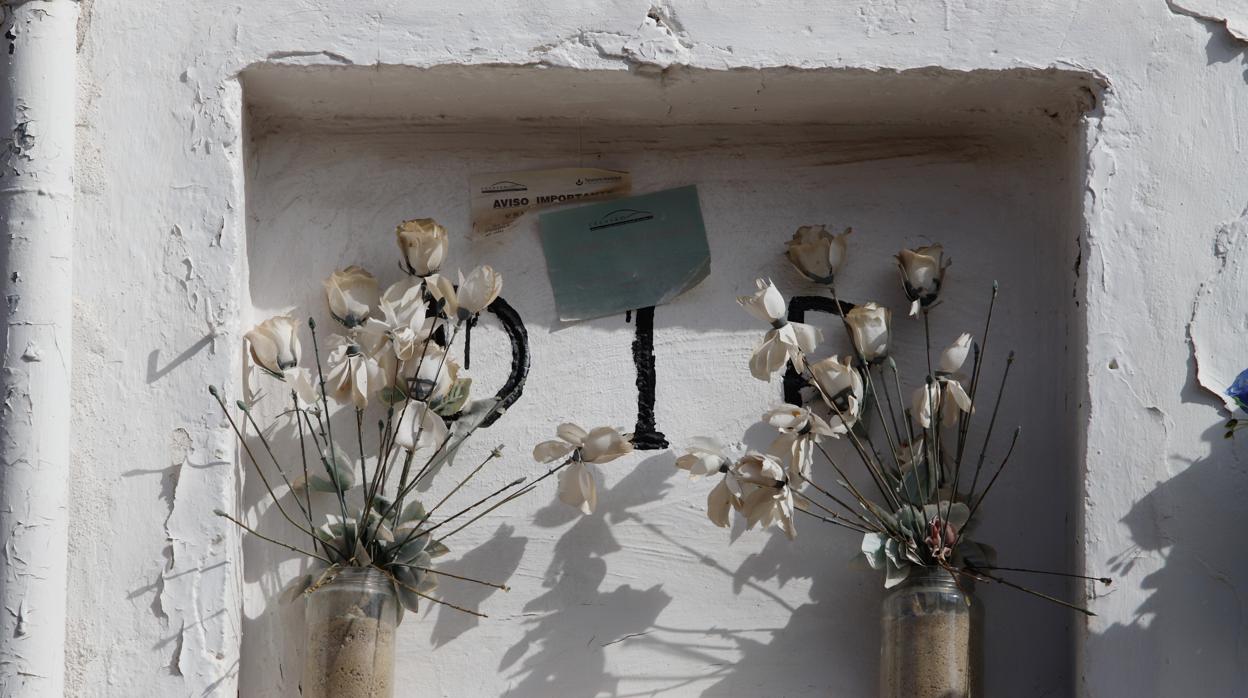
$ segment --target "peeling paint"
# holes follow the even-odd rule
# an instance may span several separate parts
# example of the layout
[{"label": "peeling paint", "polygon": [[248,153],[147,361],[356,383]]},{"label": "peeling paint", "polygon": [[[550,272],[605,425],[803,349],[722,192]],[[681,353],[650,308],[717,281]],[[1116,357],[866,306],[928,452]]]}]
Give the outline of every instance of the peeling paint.
[{"label": "peeling paint", "polygon": [[1221,24],[1232,38],[1241,42],[1248,42],[1248,7],[1240,0],[1166,0],[1170,8],[1177,13]]},{"label": "peeling paint", "polygon": [[1235,411],[1237,407],[1226,391],[1239,373],[1248,368],[1248,358],[1242,350],[1248,319],[1248,307],[1244,301],[1248,278],[1248,245],[1248,210],[1241,217],[1220,227],[1211,252],[1218,263],[1217,271],[1199,287],[1194,298],[1188,332],[1200,386],[1221,401],[1226,410]]}]

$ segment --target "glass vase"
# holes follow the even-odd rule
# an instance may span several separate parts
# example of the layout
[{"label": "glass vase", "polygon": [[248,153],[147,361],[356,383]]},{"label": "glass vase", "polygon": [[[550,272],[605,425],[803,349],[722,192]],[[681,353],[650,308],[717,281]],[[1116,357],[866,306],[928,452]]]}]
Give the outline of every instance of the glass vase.
[{"label": "glass vase", "polygon": [[882,607],[881,646],[881,698],[970,698],[977,695],[981,670],[979,640],[980,606],[970,593],[960,589],[952,574],[942,568],[918,568],[884,598]]},{"label": "glass vase", "polygon": [[307,643],[301,689],[303,698],[393,698],[395,630],[399,619],[399,605],[389,578],[378,569],[371,567],[344,567],[334,577],[309,594],[305,611]]}]

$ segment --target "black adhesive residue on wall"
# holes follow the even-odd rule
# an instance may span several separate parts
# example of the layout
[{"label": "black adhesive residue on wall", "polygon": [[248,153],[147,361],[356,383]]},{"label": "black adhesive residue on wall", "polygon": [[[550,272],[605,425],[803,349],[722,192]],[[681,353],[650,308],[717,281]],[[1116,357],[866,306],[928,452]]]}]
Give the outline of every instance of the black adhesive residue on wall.
[{"label": "black adhesive residue on wall", "polygon": [[638,404],[637,419],[633,437],[634,448],[638,450],[659,450],[668,448],[669,444],[664,435],[657,430],[654,408],[656,397],[656,378],[654,348],[654,306],[639,308],[636,312],[635,334],[632,349],[636,371],[636,385],[638,393]]}]

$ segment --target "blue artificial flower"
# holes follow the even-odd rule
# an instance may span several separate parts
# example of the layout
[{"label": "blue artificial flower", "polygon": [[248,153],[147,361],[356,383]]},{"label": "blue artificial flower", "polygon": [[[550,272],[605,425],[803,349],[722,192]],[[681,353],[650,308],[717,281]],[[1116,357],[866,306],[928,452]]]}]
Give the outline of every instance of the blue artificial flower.
[{"label": "blue artificial flower", "polygon": [[1243,410],[1248,411],[1248,369],[1244,369],[1236,378],[1230,387],[1226,390],[1226,394],[1231,397],[1238,405]]}]

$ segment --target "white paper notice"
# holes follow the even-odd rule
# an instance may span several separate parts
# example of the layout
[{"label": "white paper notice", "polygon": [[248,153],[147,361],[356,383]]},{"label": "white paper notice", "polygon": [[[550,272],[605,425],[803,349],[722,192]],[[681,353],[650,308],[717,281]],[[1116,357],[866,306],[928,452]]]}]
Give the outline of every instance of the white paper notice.
[{"label": "white paper notice", "polygon": [[473,232],[479,235],[487,235],[504,231],[527,211],[542,209],[568,203],[606,200],[628,195],[631,190],[631,178],[628,172],[591,168],[559,168],[476,175],[470,177],[471,199],[471,217]]}]

